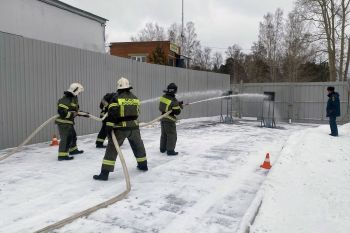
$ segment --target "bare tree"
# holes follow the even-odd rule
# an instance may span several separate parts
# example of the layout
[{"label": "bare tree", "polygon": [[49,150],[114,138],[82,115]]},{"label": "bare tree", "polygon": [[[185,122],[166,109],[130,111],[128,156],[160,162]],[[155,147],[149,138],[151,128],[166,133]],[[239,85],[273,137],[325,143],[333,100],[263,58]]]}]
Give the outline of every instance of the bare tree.
[{"label": "bare tree", "polygon": [[[182,51],[182,55],[184,55],[194,60],[194,56],[201,50],[200,41],[198,40],[198,36],[196,32],[194,23],[192,22],[187,22],[185,27],[184,30],[184,38]],[[168,32],[168,37],[171,42],[176,44],[180,46],[182,38],[181,37],[181,25],[174,23],[169,27]]]},{"label": "bare tree", "polygon": [[131,41],[164,41],[166,38],[165,32],[163,27],[160,26],[156,23],[151,23],[146,23],[145,28],[140,31],[135,37],[131,37]]},{"label": "bare tree", "polygon": [[285,51],[283,55],[284,55],[284,68],[285,74],[290,82],[294,82],[298,81],[299,72],[301,65],[311,59],[315,53],[310,40],[311,35],[308,32],[307,26],[303,20],[301,14],[296,9],[289,13],[285,26],[284,47]]},{"label": "bare tree", "polygon": [[298,0],[297,4],[303,12],[304,20],[311,22],[315,27],[316,32],[313,40],[318,42],[325,47],[325,51],[328,56],[330,77],[330,81],[340,80],[347,80],[349,65],[350,54],[349,56],[350,48],[349,31],[348,29],[349,25],[348,20],[349,22],[350,0]]},{"label": "bare tree", "polygon": [[223,63],[223,57],[221,53],[219,52],[215,52],[213,55],[212,59],[213,69],[214,71],[218,71]]},{"label": "bare tree", "polygon": [[231,79],[231,83],[237,83],[241,81],[239,80],[243,80],[246,81],[247,76],[244,67],[244,61],[245,55],[242,51],[242,49],[239,45],[235,44],[233,45],[228,47],[228,48],[225,52],[227,57],[226,62],[226,69],[229,74]]},{"label": "bare tree", "polygon": [[266,14],[262,22],[260,22],[259,29],[259,41],[266,50],[266,61],[270,68],[271,80],[273,81],[277,81],[277,74],[281,59],[281,55],[282,47],[281,43],[283,38],[283,12],[279,7],[274,14],[270,13]]},{"label": "bare tree", "polygon": [[225,53],[228,59],[229,58],[240,59],[242,55],[242,50],[241,46],[238,45],[238,44],[234,44],[231,46],[229,46],[225,52]]},{"label": "bare tree", "polygon": [[205,46],[203,50],[199,48],[199,49],[196,50],[194,54],[192,67],[195,69],[206,70],[210,70],[212,67],[211,52],[212,52],[211,48]]}]

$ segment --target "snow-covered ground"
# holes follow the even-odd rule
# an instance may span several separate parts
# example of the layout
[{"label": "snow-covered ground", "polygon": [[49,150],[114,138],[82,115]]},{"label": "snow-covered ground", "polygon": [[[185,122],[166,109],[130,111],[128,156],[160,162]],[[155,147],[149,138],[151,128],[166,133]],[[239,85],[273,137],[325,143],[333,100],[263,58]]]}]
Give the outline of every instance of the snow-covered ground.
[{"label": "snow-covered ground", "polygon": [[[113,232],[124,233],[155,232],[209,232],[213,233],[234,232],[264,179],[267,173],[258,166],[263,162],[266,153],[270,152],[272,161],[274,160],[291,134],[310,127],[310,125],[281,125],[283,129],[267,129],[258,127],[259,123],[252,121],[242,121],[233,125],[218,124],[218,118],[201,118],[181,121],[178,127],[178,140],[177,149],[181,155],[174,157],[169,157],[159,153],[159,126],[142,129],[142,135],[146,148],[150,170],[146,173],[136,170],[136,162],[127,142],[122,148],[130,173],[132,189],[127,198],[107,208],[99,210],[86,218],[77,220],[54,232]],[[0,163],[0,232],[32,232],[110,198],[124,191],[125,185],[121,167],[119,163],[107,182],[95,181],[92,176],[99,173],[104,150],[95,148],[95,135],[79,136],[78,147],[86,151],[83,155],[79,155],[72,161],[57,162],[57,147],[50,147],[45,143],[28,146],[25,150]],[[329,154],[324,163],[333,166],[340,160]],[[298,191],[289,195],[294,196],[301,195]]]},{"label": "snow-covered ground", "polygon": [[329,131],[329,126],[321,126],[317,128],[304,130],[296,133],[290,137],[283,150],[278,161],[272,169],[262,188],[263,196],[262,205],[253,225],[250,232],[259,233],[350,233],[350,123],[349,124],[339,127],[340,137],[335,138],[328,135]]}]

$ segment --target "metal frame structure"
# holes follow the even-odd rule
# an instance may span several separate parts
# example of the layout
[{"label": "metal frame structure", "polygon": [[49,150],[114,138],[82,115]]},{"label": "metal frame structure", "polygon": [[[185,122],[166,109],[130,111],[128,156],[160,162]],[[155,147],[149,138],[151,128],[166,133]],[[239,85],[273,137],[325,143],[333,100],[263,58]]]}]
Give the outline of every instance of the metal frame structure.
[{"label": "metal frame structure", "polygon": [[[261,107],[261,127],[274,128],[276,128],[275,113],[275,92],[263,92],[265,93],[263,94],[267,96],[263,99]],[[267,108],[267,115],[265,115],[265,108]]]},{"label": "metal frame structure", "polygon": [[[228,96],[226,97],[221,99],[220,116],[220,123],[232,124],[234,123],[233,114],[232,115],[233,109],[233,97],[231,96],[233,92],[231,90],[224,93],[223,96]],[[224,105],[226,105],[226,113],[224,111]],[[226,114],[226,116],[224,115]]]}]

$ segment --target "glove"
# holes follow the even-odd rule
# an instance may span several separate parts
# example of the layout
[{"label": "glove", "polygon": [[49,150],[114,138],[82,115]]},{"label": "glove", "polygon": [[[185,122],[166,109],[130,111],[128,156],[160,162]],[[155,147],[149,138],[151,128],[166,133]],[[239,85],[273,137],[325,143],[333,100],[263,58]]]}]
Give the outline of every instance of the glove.
[{"label": "glove", "polygon": [[179,103],[180,108],[183,109],[183,103],[185,102],[181,101]]},{"label": "glove", "polygon": [[74,111],[68,111],[70,112],[72,117],[75,118],[78,114],[78,112]]}]

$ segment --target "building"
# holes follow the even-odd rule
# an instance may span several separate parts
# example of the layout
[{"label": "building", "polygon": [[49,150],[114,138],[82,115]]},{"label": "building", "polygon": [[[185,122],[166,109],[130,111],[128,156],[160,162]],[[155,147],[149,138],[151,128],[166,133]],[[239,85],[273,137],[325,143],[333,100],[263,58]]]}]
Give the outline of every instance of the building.
[{"label": "building", "polygon": [[[168,41],[148,41],[144,42],[115,42],[110,44],[110,54],[121,57],[129,58],[137,61],[151,63],[162,64],[177,67],[183,67],[183,63],[180,57],[180,48],[176,45]],[[160,59],[156,58],[163,57]]]},{"label": "building", "polygon": [[57,0],[1,0],[0,13],[0,31],[18,35],[25,37],[64,45],[70,46],[87,50],[105,53],[105,31],[106,19],[74,7]]}]

